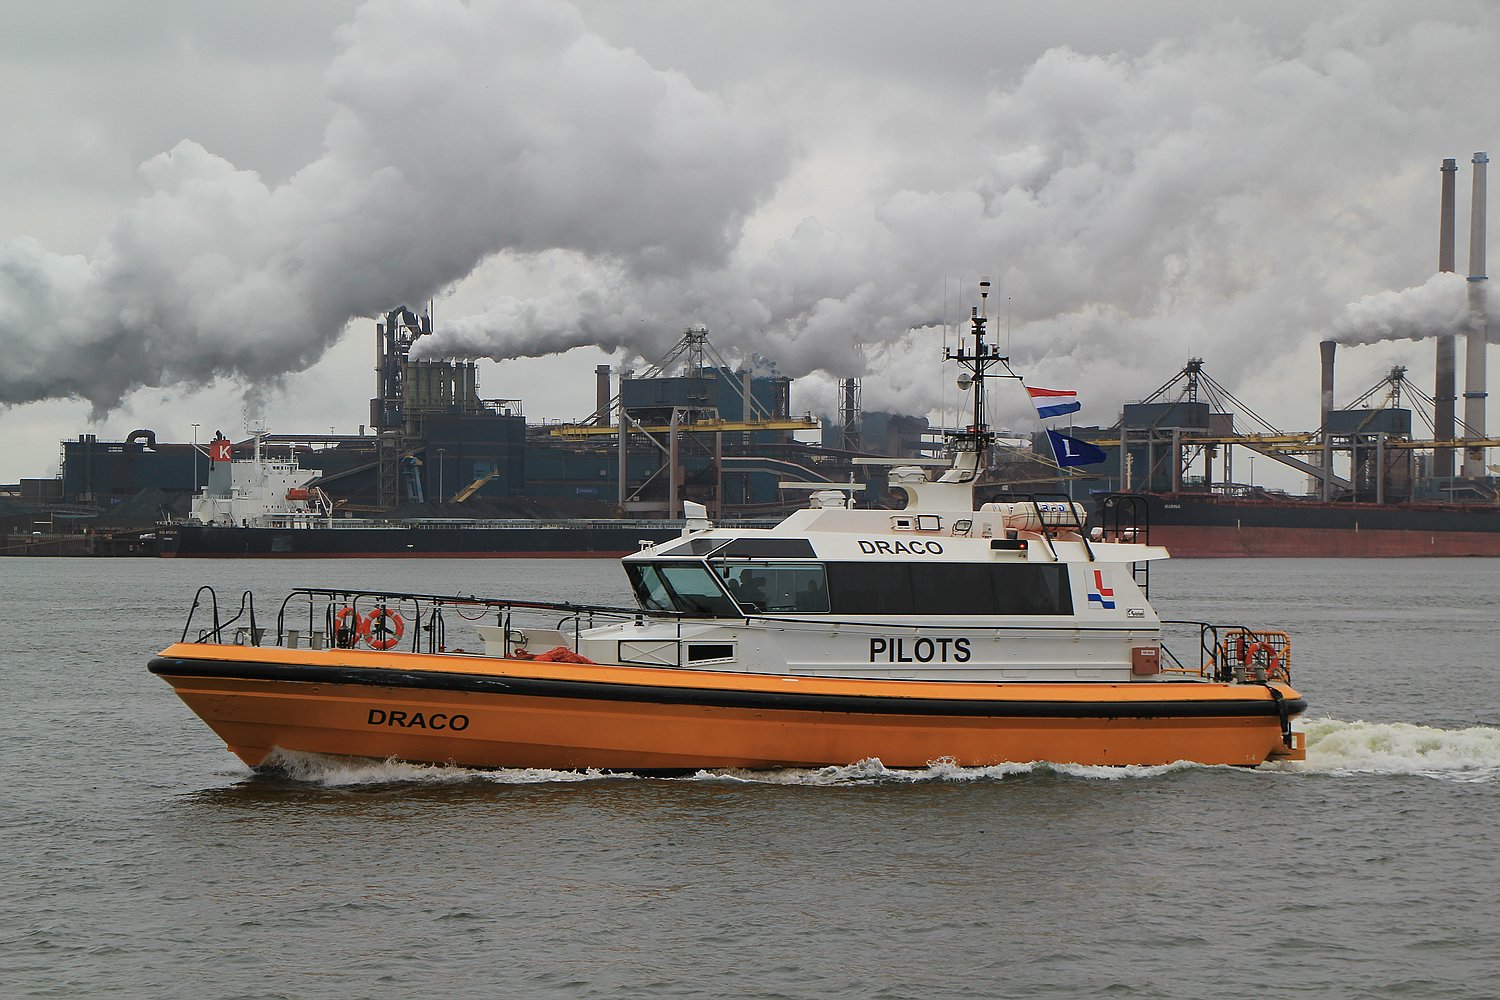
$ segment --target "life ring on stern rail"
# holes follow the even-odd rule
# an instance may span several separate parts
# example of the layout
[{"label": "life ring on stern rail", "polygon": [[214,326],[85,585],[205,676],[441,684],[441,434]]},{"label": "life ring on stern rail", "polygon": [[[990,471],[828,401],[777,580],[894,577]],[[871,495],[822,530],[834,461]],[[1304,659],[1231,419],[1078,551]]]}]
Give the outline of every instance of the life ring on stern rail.
[{"label": "life ring on stern rail", "polygon": [[[389,650],[399,642],[404,632],[404,620],[399,613],[388,608],[381,607],[371,611],[365,625],[364,640],[370,648],[381,650]],[[377,634],[383,635],[383,638],[377,638]]]},{"label": "life ring on stern rail", "polygon": [[1241,660],[1247,667],[1254,668],[1256,655],[1263,651],[1266,655],[1265,663],[1266,679],[1273,679],[1280,675],[1285,679],[1285,675],[1280,655],[1274,647],[1269,642],[1257,640],[1246,645],[1241,656]]},{"label": "life ring on stern rail", "polygon": [[[346,605],[334,614],[334,628],[336,634],[350,634],[356,641],[361,637],[367,634],[369,627],[369,620],[352,606]],[[346,626],[346,621],[352,617],[353,623]]]}]

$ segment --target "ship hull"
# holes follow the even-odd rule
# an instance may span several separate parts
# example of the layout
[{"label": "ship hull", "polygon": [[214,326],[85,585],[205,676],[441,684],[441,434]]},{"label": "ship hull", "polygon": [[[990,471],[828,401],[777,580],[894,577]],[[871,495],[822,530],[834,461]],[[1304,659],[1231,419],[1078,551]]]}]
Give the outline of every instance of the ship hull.
[{"label": "ship hull", "polygon": [[1500,556],[1500,533],[1364,529],[1356,528],[1334,529],[1258,526],[1153,525],[1150,537],[1151,543],[1165,546],[1176,558],[1265,557],[1343,557],[1362,558],[1385,557]]},{"label": "ship hull", "polygon": [[406,557],[429,558],[616,558],[639,550],[642,541],[661,541],[680,535],[681,528],[670,525],[623,525],[606,521],[559,523],[449,526],[428,524],[374,526],[273,528],[183,524],[160,530],[159,552],[166,558],[393,558]]},{"label": "ship hull", "polygon": [[170,647],[150,665],[247,765],[262,767],[274,749],[485,768],[516,767],[647,771],[842,765],[873,757],[892,767],[921,767],[938,760],[973,766],[1032,761],[1108,765],[1151,765],[1179,761],[1248,766],[1302,755],[1283,743],[1283,713],[1298,714],[1306,705],[1291,688],[1178,681],[1131,683],[998,684],[817,678],[471,658],[456,667],[454,657],[338,650],[310,651],[188,644]]},{"label": "ship hull", "polygon": [[[1500,506],[1444,504],[1379,505],[1223,498],[1191,494],[1159,495],[1140,495],[1147,505],[1150,543],[1166,547],[1174,557],[1403,557],[1500,556]],[[1108,527],[1115,527],[1113,516],[1105,511],[1101,521]]]}]

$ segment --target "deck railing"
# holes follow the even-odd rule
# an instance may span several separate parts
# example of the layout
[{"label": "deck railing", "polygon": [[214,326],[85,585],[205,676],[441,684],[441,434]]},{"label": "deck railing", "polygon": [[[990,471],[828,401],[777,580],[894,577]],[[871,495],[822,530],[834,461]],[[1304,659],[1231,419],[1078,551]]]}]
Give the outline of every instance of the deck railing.
[{"label": "deck railing", "polygon": [[[1162,672],[1198,676],[1220,682],[1260,683],[1270,680],[1291,681],[1291,639],[1286,632],[1271,630],[1259,630],[1236,624],[1219,624],[1195,621],[1162,621]],[[1193,641],[1192,631],[1196,631],[1196,650],[1185,660],[1172,648],[1172,642],[1178,642],[1180,650]],[[1171,639],[1170,634],[1174,629],[1186,639]]]},{"label": "deck railing", "polygon": [[[678,650],[676,666],[681,666],[683,626],[706,616],[612,606],[330,588],[306,587],[292,590],[279,607],[271,645],[287,648],[368,648],[426,653],[460,653],[481,652],[449,645],[449,618],[497,626],[501,640],[499,651],[487,639],[483,651],[510,658],[542,636],[561,637],[576,652],[582,632],[602,625],[646,621],[674,623]],[[1291,679],[1291,642],[1287,633],[1239,625],[1196,621],[1162,621],[1160,672],[1222,682],[1255,683]],[[259,625],[252,591],[244,591],[234,612],[226,617],[211,586],[197,590],[180,640],[188,643],[197,616],[204,611],[211,620],[198,628],[194,642],[262,646],[269,630]],[[850,621],[821,615],[802,617],[751,615],[736,627],[784,632],[870,631],[872,635],[910,628],[913,634],[968,634],[975,626],[971,623],[912,622],[900,627],[888,621]],[[1079,633],[1078,623],[1020,623],[982,626],[990,633]],[[1080,631],[1118,632],[1118,627],[1089,627]],[[532,656],[547,651],[531,648]]]}]

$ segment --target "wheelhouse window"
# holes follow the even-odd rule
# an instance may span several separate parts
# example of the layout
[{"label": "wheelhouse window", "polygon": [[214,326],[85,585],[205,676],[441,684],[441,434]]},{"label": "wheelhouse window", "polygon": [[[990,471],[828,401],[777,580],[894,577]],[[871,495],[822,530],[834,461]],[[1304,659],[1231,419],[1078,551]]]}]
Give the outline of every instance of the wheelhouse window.
[{"label": "wheelhouse window", "polygon": [[772,562],[752,562],[714,560],[711,564],[729,592],[743,610],[764,613],[825,613],[829,611],[828,586],[824,565],[817,563]]},{"label": "wheelhouse window", "polygon": [[660,563],[627,563],[625,568],[638,602],[647,610],[674,611],[695,615],[734,616],[739,612],[725,594],[715,578],[703,564],[695,562],[664,562]]},{"label": "wheelhouse window", "polygon": [[843,615],[1071,615],[1073,610],[1066,569],[1059,565],[980,565],[956,563],[828,563],[827,568],[831,612]]}]

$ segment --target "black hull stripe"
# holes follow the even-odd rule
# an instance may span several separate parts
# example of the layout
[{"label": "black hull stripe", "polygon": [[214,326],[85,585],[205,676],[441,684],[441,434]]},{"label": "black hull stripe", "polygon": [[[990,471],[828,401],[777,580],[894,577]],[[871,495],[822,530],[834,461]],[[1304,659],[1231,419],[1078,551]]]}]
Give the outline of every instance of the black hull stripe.
[{"label": "black hull stripe", "polygon": [[[539,697],[729,708],[918,716],[1120,719],[1263,717],[1279,718],[1276,702],[1268,698],[1206,701],[1187,700],[1134,702],[978,701],[854,695],[849,696],[667,687],[611,683],[347,667],[326,667],[234,661],[211,661],[158,657],[149,662],[150,672],[169,677],[196,677],[324,684],[340,684]],[[1284,699],[1282,703],[1291,715],[1300,714],[1308,707],[1304,699]]]}]

